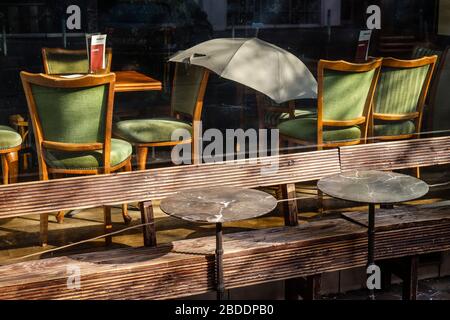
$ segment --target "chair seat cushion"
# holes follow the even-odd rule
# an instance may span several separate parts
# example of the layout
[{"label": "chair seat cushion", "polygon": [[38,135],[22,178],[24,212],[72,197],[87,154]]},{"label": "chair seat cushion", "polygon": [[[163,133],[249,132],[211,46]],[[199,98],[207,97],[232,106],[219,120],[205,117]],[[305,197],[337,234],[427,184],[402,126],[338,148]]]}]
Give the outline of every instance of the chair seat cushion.
[{"label": "chair seat cushion", "polygon": [[167,142],[172,140],[172,132],[178,129],[185,129],[192,133],[192,125],[188,123],[180,121],[176,119],[168,118],[156,118],[152,119],[125,120],[115,123],[113,130],[113,135],[132,143],[148,143]]},{"label": "chair seat cushion", "polygon": [[377,122],[374,127],[374,136],[391,136],[411,134],[415,132],[416,129],[414,121],[408,121],[394,122],[390,121],[388,122]]},{"label": "chair seat cushion", "polygon": [[22,139],[19,133],[16,132],[13,128],[6,126],[0,125],[0,150],[4,150],[16,147],[22,144]]},{"label": "chair seat cushion", "polygon": [[[267,111],[265,114],[265,124],[272,127],[275,127],[282,122],[289,120],[290,116],[289,113],[284,113],[271,111]],[[317,108],[305,108],[303,109],[295,109],[294,116],[296,118],[313,117],[317,117]]]},{"label": "chair seat cushion", "polygon": [[[102,151],[100,150],[84,152],[65,152],[46,149],[45,152],[45,160],[49,167],[63,169],[93,170],[101,168],[103,165]],[[132,147],[130,143],[119,139],[111,139],[111,150],[110,159],[111,167],[117,166],[127,160],[132,155]]]},{"label": "chair seat cushion", "polygon": [[[317,141],[317,118],[302,118],[300,119],[296,119],[283,122],[278,127],[281,135],[304,141],[309,141],[313,142]],[[349,127],[341,128],[332,127],[324,128],[323,137],[324,142],[329,142],[346,141],[357,140],[361,138],[361,129],[357,126],[353,126]]]}]

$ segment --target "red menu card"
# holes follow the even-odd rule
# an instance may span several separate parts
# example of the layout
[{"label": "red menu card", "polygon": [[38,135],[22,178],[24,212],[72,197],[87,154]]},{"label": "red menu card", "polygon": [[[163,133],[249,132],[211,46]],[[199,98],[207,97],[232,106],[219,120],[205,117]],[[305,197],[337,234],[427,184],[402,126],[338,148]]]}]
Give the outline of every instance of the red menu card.
[{"label": "red menu card", "polygon": [[106,68],[106,58],[105,54],[106,50],[106,35],[92,35],[90,43],[89,58],[90,72],[94,73],[101,70]]},{"label": "red menu card", "polygon": [[368,57],[371,36],[372,34],[372,30],[363,30],[360,32],[355,60],[355,61],[360,63],[365,62],[367,61]]}]

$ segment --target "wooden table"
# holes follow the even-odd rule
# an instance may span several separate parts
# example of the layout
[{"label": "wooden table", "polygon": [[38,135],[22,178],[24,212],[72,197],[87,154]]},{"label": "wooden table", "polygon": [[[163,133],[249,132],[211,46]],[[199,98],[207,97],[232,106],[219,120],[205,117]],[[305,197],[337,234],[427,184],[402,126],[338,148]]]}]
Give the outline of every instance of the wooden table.
[{"label": "wooden table", "polygon": [[115,92],[125,92],[148,91],[162,91],[162,84],[161,82],[143,74],[135,71],[115,71],[116,77]]},{"label": "wooden table", "polygon": [[[365,203],[369,205],[368,227],[368,242],[367,275],[373,274],[372,269],[375,265],[375,204],[394,204],[417,199],[428,193],[429,187],[426,183],[416,178],[401,174],[391,172],[373,171],[363,171],[353,170],[321,179],[318,183],[318,189],[332,197],[343,200],[361,203]],[[369,300],[375,300],[375,292],[373,288],[369,288]]]},{"label": "wooden table", "polygon": [[222,187],[216,188],[197,189],[190,191],[183,191],[162,200],[160,206],[161,210],[165,213],[176,218],[191,222],[198,223],[216,224],[216,249],[215,253],[216,261],[216,278],[217,300],[223,300],[225,291],[225,286],[223,274],[223,247],[222,224],[226,222],[232,222],[246,220],[266,215],[275,209],[277,205],[277,200],[271,195],[261,191],[234,187]]}]

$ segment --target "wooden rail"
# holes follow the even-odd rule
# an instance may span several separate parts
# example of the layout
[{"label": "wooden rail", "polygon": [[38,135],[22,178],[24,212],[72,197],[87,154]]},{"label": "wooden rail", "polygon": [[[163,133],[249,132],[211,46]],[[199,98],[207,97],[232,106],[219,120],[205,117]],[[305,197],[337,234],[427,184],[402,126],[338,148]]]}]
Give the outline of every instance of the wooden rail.
[{"label": "wooden rail", "polygon": [[432,138],[413,140],[406,140],[393,142],[377,143],[345,147],[340,148],[340,162],[342,171],[355,170],[353,169],[366,170],[391,170],[430,166],[446,164],[450,163],[450,137],[440,137],[436,138]]},{"label": "wooden rail", "polygon": [[[5,266],[0,267],[0,299],[170,299],[205,293],[214,290],[214,257],[215,241],[213,237],[178,241],[155,248],[141,248],[121,249],[54,258]],[[225,235],[224,242],[225,255],[224,259],[225,281],[228,288],[233,288],[363,266],[366,264],[367,246],[367,231],[365,227],[343,219],[333,219],[304,224],[294,227],[283,227]],[[409,207],[392,210],[380,210],[377,222],[376,246],[376,258],[382,260],[450,249],[450,207],[429,210],[424,216],[420,209],[410,211]],[[67,289],[68,266],[78,266],[81,271],[81,289]],[[366,218],[359,214],[349,214],[345,219],[356,219],[360,224]]]},{"label": "wooden rail", "polygon": [[[160,199],[181,190],[199,188],[221,186],[237,186],[251,188],[288,184],[304,181],[311,181],[340,172],[339,153],[337,149],[325,151],[284,155],[274,157],[260,158],[256,160],[243,160],[211,164],[183,166],[98,176],[89,176],[46,181],[41,181],[0,186],[0,218],[6,218],[65,210],[90,208],[105,205],[114,205],[126,203]],[[277,166],[276,171],[265,174],[263,170],[271,170],[273,165]]]}]

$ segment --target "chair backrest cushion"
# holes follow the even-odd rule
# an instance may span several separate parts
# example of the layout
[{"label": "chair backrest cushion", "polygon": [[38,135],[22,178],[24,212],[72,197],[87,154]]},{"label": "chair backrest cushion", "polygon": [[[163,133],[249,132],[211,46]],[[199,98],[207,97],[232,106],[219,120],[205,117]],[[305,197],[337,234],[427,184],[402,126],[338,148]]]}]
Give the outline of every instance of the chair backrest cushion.
[{"label": "chair backrest cushion", "polygon": [[363,72],[349,72],[324,69],[323,96],[323,120],[328,121],[338,121],[353,120],[363,116],[364,111],[373,79],[375,75],[375,70]]},{"label": "chair backrest cushion", "polygon": [[46,52],[46,55],[49,74],[65,74],[88,73],[89,69],[89,65],[87,55],[87,53],[77,53],[79,52],[68,53]]},{"label": "chair backrest cushion", "polygon": [[104,142],[104,136],[108,95],[108,86],[104,85],[82,88],[55,88],[32,85],[32,92],[35,101],[37,114],[41,123],[43,136],[44,140],[68,143],[100,143]]},{"label": "chair backrest cushion", "polygon": [[420,66],[422,67],[410,68],[402,68],[382,67],[381,73],[375,96],[375,105],[374,112],[384,114],[405,114],[417,112],[419,98],[424,86],[428,71],[429,71],[430,65]]},{"label": "chair backrest cushion", "polygon": [[203,77],[206,69],[197,66],[185,64],[177,64],[174,78],[172,96],[172,111],[175,112],[193,116],[199,95]]},{"label": "chair backrest cushion", "polygon": [[[48,74],[52,75],[65,74],[84,74],[89,72],[89,63],[87,53],[85,50],[69,50],[49,49],[45,48],[43,51],[43,55],[45,55],[45,60],[47,64],[48,70]],[[109,73],[111,68],[112,51],[111,48],[107,48],[106,55],[106,70],[104,70],[105,73]]]}]

